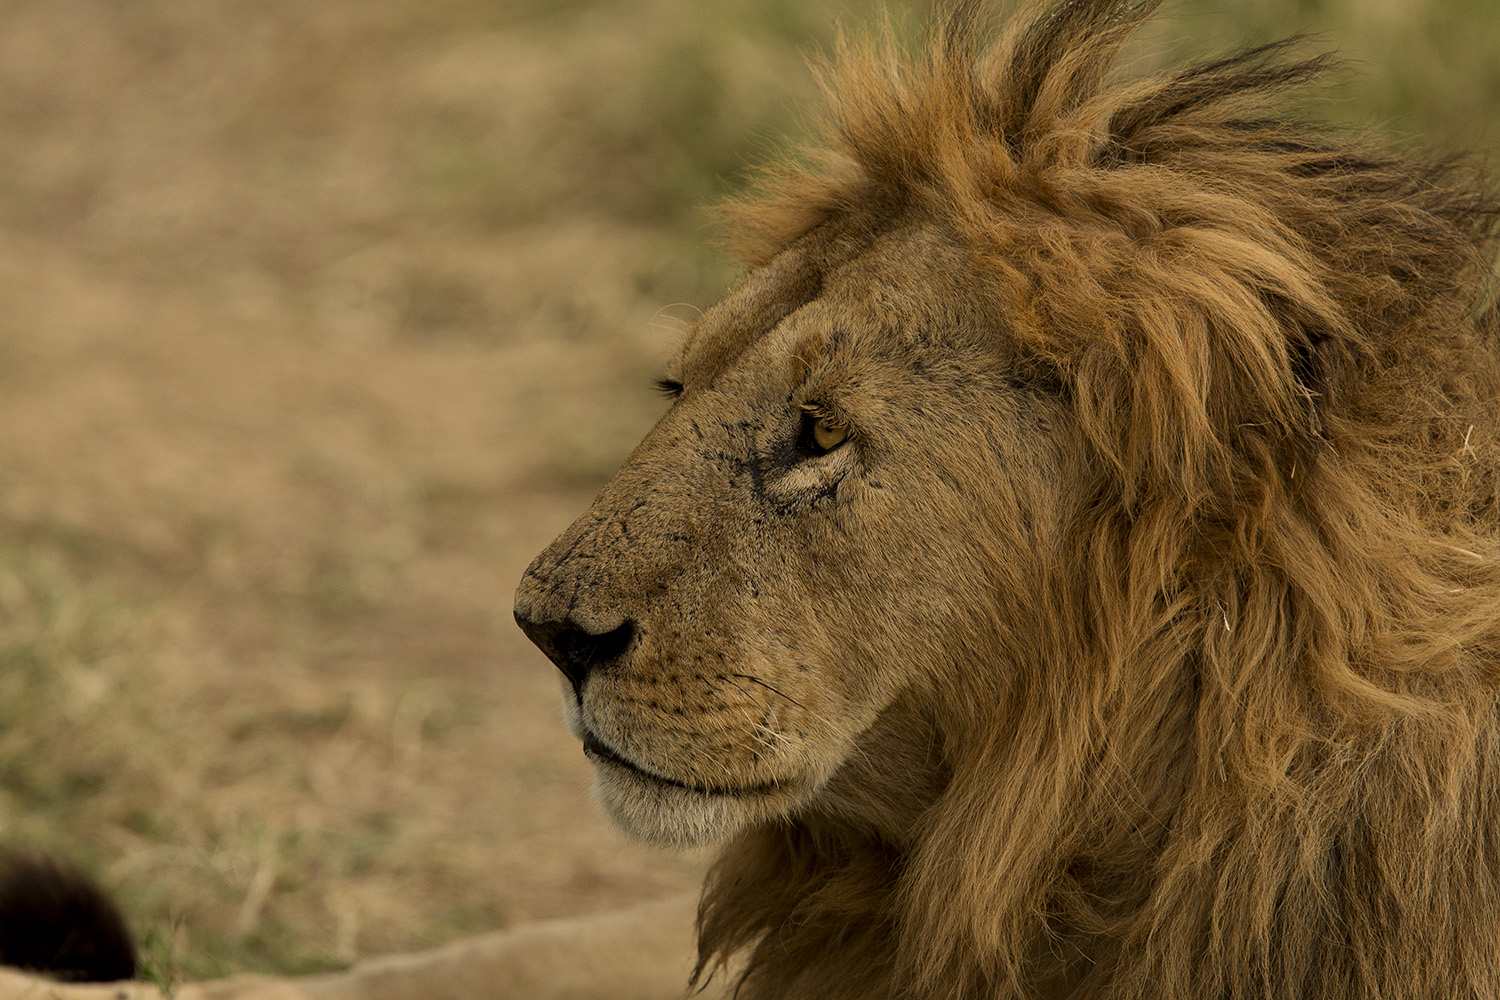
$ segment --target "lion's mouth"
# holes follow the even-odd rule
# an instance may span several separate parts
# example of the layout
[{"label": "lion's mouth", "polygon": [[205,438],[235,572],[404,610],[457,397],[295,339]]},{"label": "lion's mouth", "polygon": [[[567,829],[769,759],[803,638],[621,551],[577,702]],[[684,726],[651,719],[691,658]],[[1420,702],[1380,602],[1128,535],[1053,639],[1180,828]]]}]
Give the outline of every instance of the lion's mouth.
[{"label": "lion's mouth", "polygon": [[740,796],[770,793],[778,790],[782,787],[775,782],[739,787],[706,786],[674,779],[644,768],[627,759],[589,732],[584,732],[583,747],[585,755],[595,761],[604,761],[630,772],[636,776],[657,784],[705,795],[728,796]]}]

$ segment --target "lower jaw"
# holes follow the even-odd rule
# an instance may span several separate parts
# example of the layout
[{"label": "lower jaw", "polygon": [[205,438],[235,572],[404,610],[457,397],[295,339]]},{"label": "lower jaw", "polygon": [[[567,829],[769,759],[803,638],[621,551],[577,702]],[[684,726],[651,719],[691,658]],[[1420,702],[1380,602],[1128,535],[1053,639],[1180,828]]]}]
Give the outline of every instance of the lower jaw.
[{"label": "lower jaw", "polygon": [[604,814],[627,836],[653,845],[677,848],[701,847],[725,841],[756,821],[762,811],[732,795],[707,793],[660,783],[608,761],[596,761],[593,796]]},{"label": "lower jaw", "polygon": [[724,797],[734,799],[743,799],[775,795],[784,791],[784,786],[776,781],[734,788],[707,786],[668,777],[645,769],[627,760],[590,733],[583,737],[585,755],[598,767],[613,767],[629,774],[646,783],[707,797]]},{"label": "lower jaw", "polygon": [[593,797],[603,812],[626,836],[653,845],[681,849],[702,847],[723,843],[752,826],[784,818],[802,804],[802,797],[783,784],[770,791],[746,792],[703,790],[659,781],[647,773],[602,757],[592,757],[595,774]]}]

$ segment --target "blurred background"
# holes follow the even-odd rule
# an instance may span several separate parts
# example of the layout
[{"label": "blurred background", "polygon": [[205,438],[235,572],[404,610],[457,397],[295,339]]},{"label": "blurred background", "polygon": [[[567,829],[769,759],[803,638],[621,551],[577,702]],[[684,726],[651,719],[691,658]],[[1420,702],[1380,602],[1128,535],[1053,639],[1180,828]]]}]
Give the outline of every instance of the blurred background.
[{"label": "blurred background", "polygon": [[[588,765],[561,725],[554,671],[512,626],[510,595],[527,561],[579,512],[665,405],[649,387],[684,323],[734,276],[701,207],[741,184],[746,169],[804,130],[815,89],[803,56],[828,40],[834,20],[870,21],[872,3],[725,0],[0,0],[0,842],[74,857],[121,895],[159,977],[200,977],[244,969],[306,972],[553,915],[606,908],[692,886],[703,862],[630,845],[606,828],[587,801]],[[1500,5],[1490,0],[1226,0],[1172,5],[1130,56],[1141,68],[1308,29],[1352,62],[1335,86],[1309,95],[1313,111],[1445,151],[1500,149]]]}]

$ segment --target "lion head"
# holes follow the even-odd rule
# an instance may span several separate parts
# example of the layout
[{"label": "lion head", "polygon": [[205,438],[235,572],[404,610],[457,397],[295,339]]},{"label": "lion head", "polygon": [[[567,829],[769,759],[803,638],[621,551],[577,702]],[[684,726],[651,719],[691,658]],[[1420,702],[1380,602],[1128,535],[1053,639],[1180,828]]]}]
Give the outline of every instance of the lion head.
[{"label": "lion head", "polygon": [[516,619],[560,669],[569,724],[595,766],[599,802],[627,833],[665,844],[727,844],[706,892],[700,930],[704,968],[744,951],[743,991],[752,996],[1494,996],[1500,989],[1500,364],[1489,292],[1497,206],[1469,172],[1385,153],[1276,110],[1280,94],[1326,68],[1273,45],[1147,82],[1111,82],[1111,61],[1155,0],[1071,0],[1022,16],[990,43],[972,4],[943,20],[915,57],[890,40],[844,47],[829,72],[828,145],[766,175],[760,190],[727,208],[748,274],[693,326],[663,382],[673,404],[588,511],[525,571]]},{"label": "lion head", "polygon": [[[974,589],[1015,595],[1014,623],[1035,620],[1023,597],[1042,576],[1043,545],[1067,502],[1058,469],[1066,456],[1044,431],[1059,407],[1018,375],[1016,360],[997,356],[965,256],[939,235],[914,225],[854,236],[842,227],[818,228],[750,276],[699,321],[669,375],[674,405],[586,514],[530,567],[518,598],[518,615],[533,638],[562,669],[570,724],[596,764],[600,802],[629,833],[668,843],[705,843],[830,801],[830,781],[847,766],[862,771],[857,795],[884,775],[865,745],[878,718],[916,684],[939,684],[994,648],[1009,624],[990,601],[964,600]],[[909,798],[910,767],[889,774],[892,797]],[[974,675],[973,684],[989,688],[1003,678]]]}]

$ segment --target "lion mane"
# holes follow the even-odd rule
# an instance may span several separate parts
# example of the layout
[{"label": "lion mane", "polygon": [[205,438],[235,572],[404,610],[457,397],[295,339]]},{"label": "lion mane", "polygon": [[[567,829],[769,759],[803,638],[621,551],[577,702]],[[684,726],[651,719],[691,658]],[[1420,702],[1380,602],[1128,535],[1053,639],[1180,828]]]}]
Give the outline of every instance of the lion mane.
[{"label": "lion mane", "polygon": [[1331,65],[1275,44],[1139,83],[1112,79],[1115,56],[1157,1],[1071,0],[1019,17],[990,44],[977,3],[945,17],[914,57],[890,32],[872,42],[843,42],[824,73],[831,104],[824,145],[767,172],[754,192],[726,207],[739,253],[754,268],[832,220],[920,213],[946,232],[978,275],[995,325],[1024,346],[1035,375],[1070,411],[1081,436],[1072,468],[1087,516],[1071,526],[1023,606],[980,667],[937,680],[926,720],[905,734],[941,758],[945,782],[908,837],[895,842],[797,815],[740,832],[716,864],[701,902],[699,979],[735,960],[744,997],[1494,997],[1500,994],[1500,498],[1500,373],[1492,283],[1497,208],[1478,175],[1461,161],[1423,162],[1286,112],[1285,92],[1321,78]]}]

